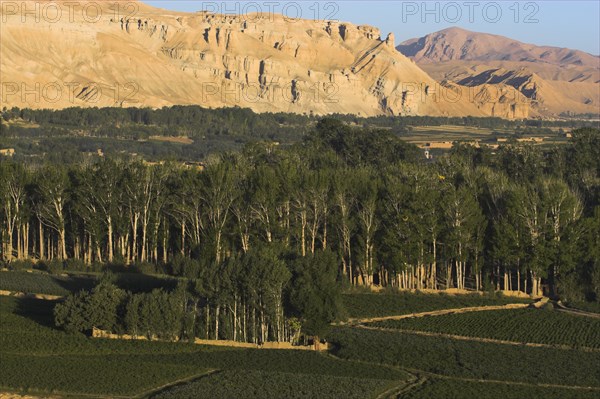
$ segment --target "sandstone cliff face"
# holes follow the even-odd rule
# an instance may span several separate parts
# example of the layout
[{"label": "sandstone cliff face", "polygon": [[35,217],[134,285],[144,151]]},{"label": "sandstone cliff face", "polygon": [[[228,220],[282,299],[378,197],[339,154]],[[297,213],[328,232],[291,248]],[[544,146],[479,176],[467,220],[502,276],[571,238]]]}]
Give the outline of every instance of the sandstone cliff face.
[{"label": "sandstone cliff face", "polygon": [[451,92],[455,94],[451,99],[447,98],[448,91],[414,63],[396,50],[393,35],[383,38],[378,28],[325,21],[289,20],[279,15],[256,14],[241,16],[229,16],[204,13],[179,13],[156,9],[137,2],[135,9],[116,9],[113,2],[101,3],[102,9],[97,20],[92,21],[84,1],[75,7],[64,5],[62,18],[53,21],[43,17],[36,21],[31,14],[24,19],[20,10],[3,10],[1,71],[3,107],[60,108],[75,106],[141,106],[158,107],[177,104],[196,104],[207,107],[237,106],[250,108],[258,112],[331,113],[350,113],[365,116],[385,114],[392,115],[452,115],[527,117],[528,108],[506,92],[497,96],[485,95],[483,86],[470,93],[473,89],[455,86]]},{"label": "sandstone cliff face", "polygon": [[501,36],[472,32],[456,28],[450,28],[421,38],[408,40],[398,46],[398,50],[415,61],[435,79],[453,81],[460,85],[480,88],[484,85],[513,88],[530,101],[532,115],[555,116],[563,112],[582,113],[598,113],[600,109],[600,58],[578,50],[526,44]]}]

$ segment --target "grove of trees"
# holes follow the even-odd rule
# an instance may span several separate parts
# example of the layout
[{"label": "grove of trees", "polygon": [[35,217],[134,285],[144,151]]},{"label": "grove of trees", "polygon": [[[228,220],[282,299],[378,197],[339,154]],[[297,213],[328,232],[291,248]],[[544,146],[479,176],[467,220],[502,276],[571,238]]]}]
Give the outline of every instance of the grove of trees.
[{"label": "grove of trees", "polygon": [[[306,290],[299,290],[285,300],[291,305],[289,314],[305,315],[324,311],[321,285],[377,285],[409,289],[439,289],[450,288],[516,290],[534,294],[544,292],[571,300],[597,299],[600,287],[600,132],[591,128],[576,129],[568,145],[545,149],[527,144],[507,143],[496,150],[460,145],[434,163],[426,162],[417,148],[384,131],[350,127],[336,119],[323,119],[300,144],[284,148],[268,143],[250,144],[243,151],[214,157],[203,171],[173,163],[148,164],[107,159],[79,165],[47,164],[38,168],[3,160],[0,164],[0,199],[2,258],[6,263],[27,259],[64,261],[68,267],[84,267],[93,263],[123,264],[127,267],[153,265],[160,271],[198,280],[217,331],[219,320],[241,311],[270,311],[264,324],[276,336],[282,328],[284,295],[289,281],[302,280]],[[314,318],[327,321],[333,313]],[[333,273],[323,265],[335,264]]]}]

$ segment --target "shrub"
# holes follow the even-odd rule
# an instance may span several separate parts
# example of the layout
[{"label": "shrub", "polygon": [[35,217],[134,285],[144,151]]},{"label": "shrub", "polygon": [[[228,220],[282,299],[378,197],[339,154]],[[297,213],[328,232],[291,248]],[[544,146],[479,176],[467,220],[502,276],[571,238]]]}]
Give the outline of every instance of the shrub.
[{"label": "shrub", "polygon": [[73,271],[84,272],[91,271],[91,265],[85,263],[83,260],[79,259],[69,259],[64,262],[64,269],[68,271]]},{"label": "shrub", "polygon": [[139,262],[132,265],[132,269],[136,272],[144,274],[154,274],[157,272],[156,267],[153,263],[145,262]]},{"label": "shrub", "polygon": [[57,259],[47,260],[39,261],[35,266],[35,268],[41,270],[46,271],[51,274],[58,274],[62,273],[65,269],[65,262]]},{"label": "shrub", "polygon": [[10,262],[9,262],[4,266],[7,266],[10,270],[17,271],[26,270],[30,270],[34,268],[34,262],[30,260],[14,260]]}]

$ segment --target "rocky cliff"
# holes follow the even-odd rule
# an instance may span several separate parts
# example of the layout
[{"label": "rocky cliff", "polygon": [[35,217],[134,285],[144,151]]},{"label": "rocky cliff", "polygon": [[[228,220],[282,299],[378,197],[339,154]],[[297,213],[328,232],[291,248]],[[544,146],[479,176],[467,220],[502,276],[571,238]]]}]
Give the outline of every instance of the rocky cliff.
[{"label": "rocky cliff", "polygon": [[[426,115],[527,117],[528,105],[519,92],[508,85],[495,95],[485,84],[468,87],[455,84],[440,84],[413,62],[396,50],[393,35],[382,37],[378,28],[335,22],[287,19],[280,15],[256,14],[241,16],[174,12],[153,8],[141,3],[94,3],[95,10],[84,1],[75,6],[53,1],[63,13],[58,19],[52,9],[40,10],[40,17],[22,11],[19,7],[35,10],[34,2],[24,2],[15,9],[2,8],[1,61],[2,105],[37,108],[61,108],[73,106],[141,106],[158,107],[177,104],[196,104],[207,107],[237,106],[250,108],[258,112],[331,113],[350,113],[360,115]],[[129,5],[122,9],[115,4]]]}]

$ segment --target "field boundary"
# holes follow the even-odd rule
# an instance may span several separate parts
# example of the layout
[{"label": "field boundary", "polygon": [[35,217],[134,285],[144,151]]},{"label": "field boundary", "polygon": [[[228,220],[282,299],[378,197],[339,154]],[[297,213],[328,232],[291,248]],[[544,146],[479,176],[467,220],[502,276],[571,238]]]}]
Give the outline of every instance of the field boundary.
[{"label": "field boundary", "polygon": [[566,313],[571,314],[577,316],[589,317],[594,318],[599,318],[600,320],[600,314],[586,311],[578,309],[568,307],[559,302],[557,302],[557,310]]},{"label": "field boundary", "polygon": [[213,374],[223,371],[219,369],[210,370],[174,381],[169,382],[160,386],[146,391],[136,395],[131,398],[134,399],[140,399],[149,398],[154,395],[176,386],[186,384],[193,381],[209,376]]},{"label": "field boundary", "polygon": [[390,320],[400,320],[410,318],[415,318],[429,316],[436,316],[450,314],[455,314],[480,311],[495,310],[500,310],[521,309],[529,307],[531,304],[523,303],[515,303],[511,304],[487,306],[469,307],[446,309],[431,311],[387,316],[363,318],[356,318],[348,320],[347,324],[353,325]]},{"label": "field boundary", "polygon": [[[315,345],[305,346],[295,346],[288,342],[266,342],[262,344],[258,344],[228,340],[211,340],[195,338],[193,343],[197,345],[202,345],[228,347],[255,349],[280,350],[300,350],[307,351],[326,352],[331,349],[329,343],[320,343],[317,348]],[[155,341],[168,342],[176,342],[178,341],[162,340],[154,337],[150,339],[148,337],[140,335],[118,334],[114,334],[97,328],[93,328],[91,337],[94,338],[106,339],[127,340]]]},{"label": "field boundary", "polygon": [[591,386],[569,385],[542,383],[537,383],[521,381],[484,379],[445,375],[423,370],[407,368],[405,370],[433,378],[470,382],[494,384],[516,385],[523,386],[547,388],[552,388],[577,390],[600,391],[600,386]]},{"label": "field boundary", "polygon": [[411,373],[412,378],[408,381],[407,381],[402,385],[395,386],[378,395],[375,399],[381,399],[400,398],[402,394],[406,393],[420,386],[425,383],[427,379],[419,375],[415,375]]}]

